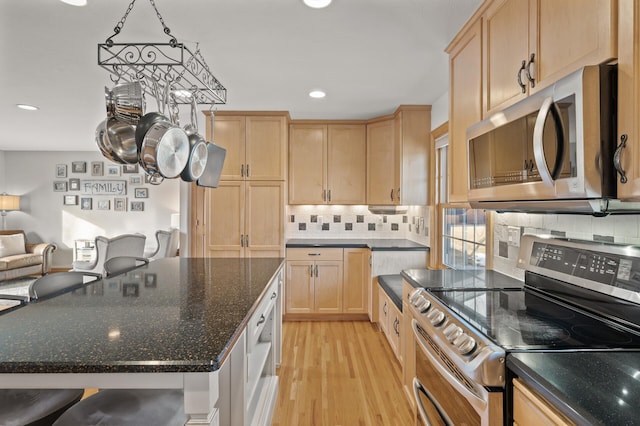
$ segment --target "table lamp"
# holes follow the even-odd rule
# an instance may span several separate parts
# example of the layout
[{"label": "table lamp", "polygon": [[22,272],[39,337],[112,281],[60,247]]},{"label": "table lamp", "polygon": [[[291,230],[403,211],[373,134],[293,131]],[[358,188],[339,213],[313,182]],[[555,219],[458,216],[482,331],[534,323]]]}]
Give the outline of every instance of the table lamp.
[{"label": "table lamp", "polygon": [[9,195],[3,192],[0,196],[0,214],[2,217],[2,230],[6,229],[6,215],[8,211],[14,211],[20,209],[20,197],[15,195]]}]

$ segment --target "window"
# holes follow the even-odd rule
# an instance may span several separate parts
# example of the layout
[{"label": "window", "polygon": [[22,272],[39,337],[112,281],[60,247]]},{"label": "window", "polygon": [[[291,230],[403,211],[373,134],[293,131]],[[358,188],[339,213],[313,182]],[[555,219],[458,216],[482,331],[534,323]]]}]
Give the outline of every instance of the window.
[{"label": "window", "polygon": [[442,210],[443,216],[442,241],[442,260],[444,265],[454,269],[481,269],[485,267],[486,250],[486,221],[485,212],[482,210],[459,208],[445,208]]}]

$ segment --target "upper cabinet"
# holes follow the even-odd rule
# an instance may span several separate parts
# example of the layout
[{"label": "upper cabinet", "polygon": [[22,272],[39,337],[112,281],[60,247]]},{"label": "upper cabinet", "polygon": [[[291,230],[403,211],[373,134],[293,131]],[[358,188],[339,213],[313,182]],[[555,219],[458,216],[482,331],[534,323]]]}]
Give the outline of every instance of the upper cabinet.
[{"label": "upper cabinet", "polygon": [[619,156],[621,168],[625,174],[625,180],[617,175],[618,199],[633,201],[640,200],[640,151],[638,143],[640,136],[640,90],[640,63],[640,3],[636,0],[619,0],[619,45],[618,68],[618,126],[619,142],[624,136],[625,142],[619,149]]},{"label": "upper cabinet", "polygon": [[496,112],[549,85],[583,66],[602,63],[617,56],[617,0],[496,0],[489,3],[483,15],[483,71],[484,93],[483,101],[484,111],[490,114]]},{"label": "upper cabinet", "polygon": [[287,114],[270,113],[220,112],[213,114],[207,112],[207,139],[225,148],[227,152],[220,179],[224,181],[243,180],[285,180],[286,170]]},{"label": "upper cabinet", "polygon": [[366,160],[366,132],[364,124],[315,123],[311,124],[294,123],[290,125],[289,154],[289,204],[365,204]]},{"label": "upper cabinet", "polygon": [[447,178],[449,185],[449,202],[467,202],[469,185],[468,178],[468,162],[466,132],[467,128],[482,119],[482,45],[481,20],[477,20],[474,24],[464,29],[448,48],[450,68],[450,84],[449,141],[447,157]]},{"label": "upper cabinet", "polygon": [[393,115],[374,120],[367,124],[367,205],[425,205],[427,201],[427,176],[431,118],[431,106],[401,106]]}]

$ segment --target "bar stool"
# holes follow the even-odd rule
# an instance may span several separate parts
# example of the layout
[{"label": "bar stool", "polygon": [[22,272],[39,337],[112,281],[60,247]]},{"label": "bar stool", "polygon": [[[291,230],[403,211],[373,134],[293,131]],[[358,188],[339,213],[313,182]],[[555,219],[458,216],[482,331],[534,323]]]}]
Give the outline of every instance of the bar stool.
[{"label": "bar stool", "polygon": [[176,389],[105,389],[79,402],[62,414],[52,426],[76,426],[80,425],[93,426],[139,426],[143,425],[166,426],[184,425],[187,419],[184,409],[184,399],[182,390]]}]

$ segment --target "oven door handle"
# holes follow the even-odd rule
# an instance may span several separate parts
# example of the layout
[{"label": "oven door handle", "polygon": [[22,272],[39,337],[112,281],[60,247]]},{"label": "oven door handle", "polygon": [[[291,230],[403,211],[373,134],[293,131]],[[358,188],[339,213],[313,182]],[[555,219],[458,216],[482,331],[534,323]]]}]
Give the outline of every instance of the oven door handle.
[{"label": "oven door handle", "polygon": [[453,387],[469,401],[471,405],[482,412],[486,411],[487,402],[472,392],[463,385],[459,381],[454,375],[445,368],[441,364],[428,349],[418,330],[419,324],[415,319],[412,319],[411,325],[412,323],[413,332],[420,349],[431,362],[434,368],[442,374]]},{"label": "oven door handle", "polygon": [[413,378],[413,389],[417,407],[419,412],[420,416],[425,424],[425,426],[432,426],[432,424],[428,417],[427,413],[422,404],[419,393],[422,392],[429,400],[437,411],[439,416],[446,426],[453,426],[454,424],[446,413],[443,408],[438,402],[434,396],[422,385],[417,378]]}]

